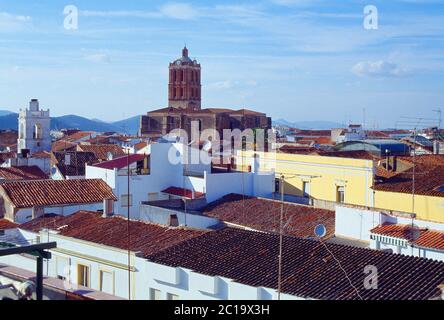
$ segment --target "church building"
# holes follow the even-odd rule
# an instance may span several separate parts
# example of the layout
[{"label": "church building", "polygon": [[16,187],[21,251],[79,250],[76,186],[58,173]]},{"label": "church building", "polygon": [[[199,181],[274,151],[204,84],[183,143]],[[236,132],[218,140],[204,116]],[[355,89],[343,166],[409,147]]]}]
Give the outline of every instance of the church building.
[{"label": "church building", "polygon": [[17,153],[21,154],[25,153],[30,154],[43,151],[51,151],[50,122],[50,117],[49,110],[41,110],[39,106],[39,101],[36,99],[32,99],[29,104],[29,109],[20,110],[18,121],[18,129],[19,127],[17,146]]},{"label": "church building", "polygon": [[263,113],[245,109],[236,110],[224,108],[201,108],[201,66],[197,61],[190,58],[188,54],[188,50],[185,46],[182,51],[182,56],[169,64],[168,107],[152,111],[141,117],[140,131],[140,135],[148,137],[159,137],[167,134],[174,129],[183,129],[187,132],[189,137],[191,137],[191,121],[198,121],[200,131],[208,129],[217,130],[222,138],[224,129],[264,129],[266,130],[271,128],[271,119]]}]

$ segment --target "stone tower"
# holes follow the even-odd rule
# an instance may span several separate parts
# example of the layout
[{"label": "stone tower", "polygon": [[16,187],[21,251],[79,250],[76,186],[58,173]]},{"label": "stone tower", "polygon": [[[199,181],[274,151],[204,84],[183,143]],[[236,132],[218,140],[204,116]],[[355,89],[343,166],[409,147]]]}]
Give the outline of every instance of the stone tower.
[{"label": "stone tower", "polygon": [[22,150],[29,150],[30,154],[41,151],[51,151],[50,122],[49,110],[40,110],[39,105],[39,101],[36,99],[32,99],[29,104],[29,109],[20,110],[18,121],[18,125],[19,131],[18,135],[17,150],[18,154],[22,152]]},{"label": "stone tower", "polygon": [[168,106],[172,108],[192,110],[201,110],[201,67],[196,60],[189,59],[188,50],[185,46],[182,51],[182,57],[174,61],[169,64],[169,86],[168,95],[169,99]]}]

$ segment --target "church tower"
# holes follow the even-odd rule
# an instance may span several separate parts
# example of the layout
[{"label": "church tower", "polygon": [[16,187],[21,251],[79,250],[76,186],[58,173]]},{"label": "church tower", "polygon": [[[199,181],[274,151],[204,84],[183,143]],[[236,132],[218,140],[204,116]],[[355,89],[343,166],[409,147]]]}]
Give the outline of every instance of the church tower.
[{"label": "church tower", "polygon": [[19,131],[18,135],[17,150],[18,154],[26,150],[32,154],[33,153],[41,151],[51,151],[50,122],[49,110],[40,110],[39,105],[39,101],[36,99],[32,99],[29,104],[29,109],[20,110],[18,121],[18,125]]},{"label": "church tower", "polygon": [[169,83],[168,98],[169,96],[168,106],[171,108],[193,110],[201,110],[201,67],[196,60],[189,59],[188,50],[185,45],[182,51],[182,57],[174,61],[169,64]]}]

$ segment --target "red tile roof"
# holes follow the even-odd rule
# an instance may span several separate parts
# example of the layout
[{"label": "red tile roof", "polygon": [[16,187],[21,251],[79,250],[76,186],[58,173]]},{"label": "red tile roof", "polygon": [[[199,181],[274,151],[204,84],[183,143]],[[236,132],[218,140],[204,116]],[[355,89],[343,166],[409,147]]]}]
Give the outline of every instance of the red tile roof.
[{"label": "red tile roof", "polygon": [[[128,222],[125,218],[118,216],[103,218],[101,213],[88,211],[80,211],[68,216],[44,216],[30,221],[20,225],[20,228],[28,231],[37,232],[43,228],[59,231],[61,235],[108,246],[128,250],[127,236],[128,232]],[[207,231],[188,228],[172,228],[145,222],[131,220],[129,224],[130,244],[129,249],[136,252],[141,252],[145,256],[152,254],[189,239],[205,234]]]},{"label": "red tile roof", "polygon": [[21,166],[17,167],[0,167],[0,181],[5,180],[24,180],[43,179],[47,179],[48,177],[39,167],[35,166]]},{"label": "red tile roof", "polygon": [[17,228],[18,226],[19,225],[15,223],[3,218],[2,220],[0,217],[0,230],[4,230]]},{"label": "red tile roof", "polygon": [[414,243],[417,247],[418,246],[436,249],[444,250],[444,232],[440,231],[431,230],[426,228],[419,228],[418,233],[415,237],[417,237],[416,242],[413,235],[416,232],[413,230],[411,225],[391,224],[384,224],[376,227],[371,230],[372,233],[377,234],[398,238],[404,239]]},{"label": "red tile roof", "polygon": [[[209,204],[203,211],[205,215],[213,217],[223,221],[251,228],[256,230],[279,233],[280,221],[281,203],[277,201],[259,198],[244,196],[237,194],[229,194],[218,200]],[[306,238],[314,237],[314,228],[319,224],[324,224],[327,230],[326,238],[334,237],[335,229],[335,212],[333,211],[284,202],[284,233],[290,235]]]},{"label": "red tile roof", "polygon": [[125,153],[121,147],[117,145],[113,144],[93,144],[91,145],[81,144],[77,146],[77,150],[80,151],[90,152],[94,153],[97,158],[98,159],[104,161],[108,160],[108,154],[110,153],[113,157],[114,158],[121,157],[125,155]]},{"label": "red tile roof", "polygon": [[38,152],[32,153],[32,157],[35,158],[51,158],[51,153],[50,153],[46,151],[42,151]]},{"label": "red tile roof", "polygon": [[77,142],[83,139],[88,137],[91,139],[95,132],[85,131],[79,131],[64,137],[63,139],[67,141],[73,142]]},{"label": "red tile roof", "polygon": [[65,140],[59,140],[54,142],[53,142],[51,147],[51,151],[61,151],[70,150],[75,148],[76,144]]},{"label": "red tile roof", "polygon": [[[161,191],[164,193],[171,194],[171,195],[183,197],[190,199],[192,199],[193,197],[193,191],[189,189],[176,187],[174,187],[172,186],[164,190]],[[206,194],[199,192],[195,191],[194,193],[194,197],[196,199],[204,196]]]},{"label": "red tile roof", "polygon": [[128,156],[127,155],[107,161],[95,164],[94,166],[97,167],[111,170],[116,169],[121,169],[127,167],[127,166],[136,162],[141,161],[147,156],[143,154],[132,154]]},{"label": "red tile roof", "polygon": [[375,190],[391,192],[408,193],[412,193],[413,181],[413,163],[415,163],[415,194],[438,197],[444,197],[444,192],[437,189],[444,186],[444,155],[420,155],[422,156],[410,157],[397,157],[398,161],[410,163],[410,168],[401,172],[388,172],[382,168],[377,168],[377,175],[380,179],[375,184]]},{"label": "red tile roof", "polygon": [[16,208],[29,208],[35,206],[45,206],[71,204],[94,203],[99,203],[106,199],[112,199],[117,200],[110,187],[101,179],[84,179],[62,180],[49,180],[30,180],[11,182],[7,182],[0,184],[0,188],[4,190],[9,199]]},{"label": "red tile roof", "polygon": [[[283,236],[282,279],[282,292],[306,298],[332,300],[359,300],[360,298],[350,283],[356,288],[363,300],[426,300],[440,295],[439,285],[444,284],[444,262],[422,258],[388,253],[381,251],[327,243],[321,244],[319,241]],[[278,280],[279,235],[229,228],[221,230],[209,232],[199,237],[194,238],[147,257],[150,261],[173,267],[186,268],[202,274],[229,278],[239,283],[255,287],[277,288]],[[374,290],[365,289],[365,278],[369,276],[364,271],[370,264],[378,269],[378,288]]]}]

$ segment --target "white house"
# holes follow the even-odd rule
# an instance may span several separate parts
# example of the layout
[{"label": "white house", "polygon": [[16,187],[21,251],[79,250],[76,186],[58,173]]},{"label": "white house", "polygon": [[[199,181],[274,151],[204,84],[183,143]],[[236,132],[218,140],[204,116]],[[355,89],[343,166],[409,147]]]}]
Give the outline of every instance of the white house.
[{"label": "white house", "polygon": [[414,219],[414,216],[405,213],[363,208],[351,206],[337,205],[335,217],[335,236],[348,239],[367,242],[370,248],[378,250],[387,250],[394,253],[423,257],[444,261],[444,224],[422,220]]},{"label": "white house", "polygon": [[[139,219],[142,202],[174,198],[174,196],[165,192],[169,188],[182,189],[185,195],[188,189],[191,194],[203,194],[207,202],[212,202],[229,193],[240,193],[253,196],[271,197],[274,187],[274,173],[261,173],[258,160],[252,162],[252,172],[230,172],[216,173],[212,171],[211,160],[207,154],[201,152],[196,163],[188,163],[186,156],[189,153],[188,159],[192,160],[193,155],[183,143],[153,143],[150,155],[138,154],[132,154],[86,167],[86,179],[99,178],[104,180],[112,189],[118,198],[117,211],[127,214],[128,202],[130,206],[130,216]],[[130,175],[127,170],[129,163],[130,169]],[[175,196],[181,196],[180,192]],[[128,183],[130,191],[128,193]]]},{"label": "white house", "polygon": [[114,195],[111,189],[103,180],[99,179],[54,180],[47,179],[45,180],[29,180],[6,182],[0,184],[0,216],[12,221],[19,223],[23,223],[47,213],[63,215],[68,215],[79,210],[99,210],[103,208],[104,201],[110,201],[110,205],[117,199]]},{"label": "white house", "polygon": [[[57,248],[51,250],[52,258],[45,263],[44,271],[47,276],[63,280],[67,288],[81,286],[123,298],[146,300],[179,300],[183,299],[222,300],[258,300],[287,299],[430,299],[440,294],[438,288],[443,282],[444,263],[395,254],[381,254],[377,251],[340,245],[322,244],[318,241],[285,236],[282,275],[279,279],[277,253],[280,235],[230,228],[214,231],[167,227],[136,221],[130,221],[131,248],[128,253],[127,246],[127,221],[121,217],[103,217],[101,213],[81,211],[66,217],[41,217],[18,228],[20,243],[36,240],[57,242]],[[0,263],[19,267],[30,271],[34,270],[34,260],[31,256],[15,255],[0,258]],[[368,265],[374,265],[379,272],[378,287],[373,289],[363,289],[366,274],[363,267]],[[399,265],[410,272],[390,272]],[[343,263],[340,267],[331,256],[339,257]],[[278,278],[283,285],[278,293]],[[342,277],[344,270],[349,277]],[[411,281],[420,277],[421,281]]]}]

